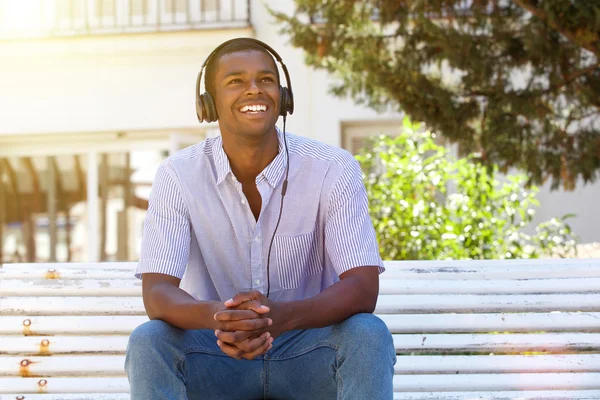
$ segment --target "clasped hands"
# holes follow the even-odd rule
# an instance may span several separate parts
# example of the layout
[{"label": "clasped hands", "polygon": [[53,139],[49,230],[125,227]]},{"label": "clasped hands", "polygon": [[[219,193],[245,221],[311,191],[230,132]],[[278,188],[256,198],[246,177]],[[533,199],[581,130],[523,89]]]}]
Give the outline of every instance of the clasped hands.
[{"label": "clasped hands", "polygon": [[234,358],[251,360],[266,353],[272,347],[272,343],[275,337],[282,333],[281,320],[277,317],[278,305],[258,291],[251,291],[238,294],[224,303],[225,308],[215,313],[214,318],[216,322],[215,336],[217,337],[217,344],[224,353]]}]

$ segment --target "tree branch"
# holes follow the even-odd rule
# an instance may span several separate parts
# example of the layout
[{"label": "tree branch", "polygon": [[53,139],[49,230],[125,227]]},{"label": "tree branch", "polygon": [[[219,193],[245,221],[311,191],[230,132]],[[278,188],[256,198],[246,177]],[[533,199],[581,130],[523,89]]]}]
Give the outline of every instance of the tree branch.
[{"label": "tree branch", "polygon": [[587,43],[580,40],[575,32],[562,27],[548,19],[546,12],[536,6],[532,0],[512,0],[514,3],[527,10],[564,36],[575,45],[584,48],[600,57],[600,48],[597,43]]},{"label": "tree branch", "polygon": [[546,93],[563,87],[568,85],[580,77],[585,76],[591,73],[600,68],[600,62],[595,64],[591,65],[586,68],[579,70],[567,76],[564,81],[559,84],[552,86],[543,92]]}]

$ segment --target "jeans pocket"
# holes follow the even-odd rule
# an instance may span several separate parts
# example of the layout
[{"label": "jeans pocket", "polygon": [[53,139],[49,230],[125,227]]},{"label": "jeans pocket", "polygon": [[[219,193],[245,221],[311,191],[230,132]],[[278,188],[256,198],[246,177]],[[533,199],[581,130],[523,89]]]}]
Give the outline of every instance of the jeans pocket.
[{"label": "jeans pocket", "polygon": [[305,234],[294,236],[275,236],[274,243],[278,271],[280,283],[283,289],[295,289],[300,285],[306,276],[319,274],[323,270],[321,251],[317,239],[316,230]]}]

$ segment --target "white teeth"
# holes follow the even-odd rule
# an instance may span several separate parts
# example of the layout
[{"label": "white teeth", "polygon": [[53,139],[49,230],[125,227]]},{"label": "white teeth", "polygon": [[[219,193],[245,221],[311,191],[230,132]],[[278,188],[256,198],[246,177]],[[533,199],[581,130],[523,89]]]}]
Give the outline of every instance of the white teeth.
[{"label": "white teeth", "polygon": [[246,112],[251,111],[253,112],[266,111],[267,107],[264,105],[251,105],[249,106],[245,106],[241,108],[240,107],[240,112]]}]

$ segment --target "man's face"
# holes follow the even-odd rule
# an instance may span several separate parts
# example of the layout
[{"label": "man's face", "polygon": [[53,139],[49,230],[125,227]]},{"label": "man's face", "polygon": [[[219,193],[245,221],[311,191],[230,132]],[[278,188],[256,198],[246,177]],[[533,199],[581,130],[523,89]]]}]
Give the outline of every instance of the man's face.
[{"label": "man's face", "polygon": [[237,52],[224,55],[218,60],[215,76],[215,99],[219,120],[219,125],[222,133],[257,137],[272,132],[279,115],[280,97],[276,66],[273,59],[263,52],[255,50]]}]

